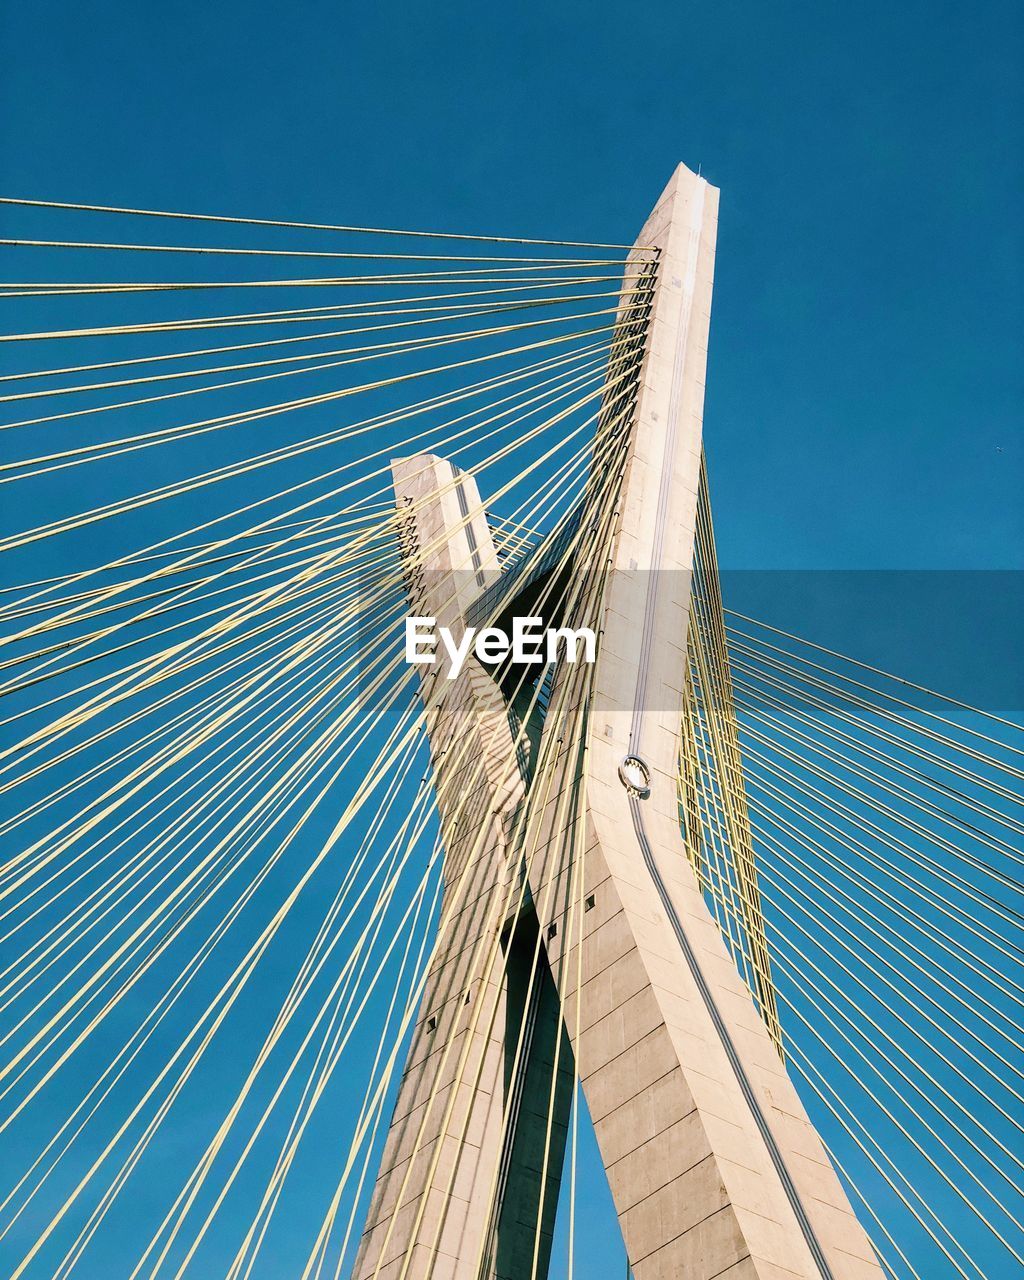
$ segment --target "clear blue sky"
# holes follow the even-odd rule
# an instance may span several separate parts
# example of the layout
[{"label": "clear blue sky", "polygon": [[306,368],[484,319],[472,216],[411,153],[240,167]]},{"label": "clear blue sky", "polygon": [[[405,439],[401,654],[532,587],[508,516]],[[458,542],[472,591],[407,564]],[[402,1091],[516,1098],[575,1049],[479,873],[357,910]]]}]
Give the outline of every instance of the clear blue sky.
[{"label": "clear blue sky", "polygon": [[[644,6],[343,3],[40,3],[0,12],[4,73],[0,87],[0,187],[5,195],[348,223],[629,242],[677,161],[700,168],[723,191],[706,425],[721,560],[732,568],[992,570],[1024,567],[1024,443],[1021,436],[1024,111],[1024,15],[1011,3],[650,3]],[[602,1257],[602,1235],[584,1244]]]}]

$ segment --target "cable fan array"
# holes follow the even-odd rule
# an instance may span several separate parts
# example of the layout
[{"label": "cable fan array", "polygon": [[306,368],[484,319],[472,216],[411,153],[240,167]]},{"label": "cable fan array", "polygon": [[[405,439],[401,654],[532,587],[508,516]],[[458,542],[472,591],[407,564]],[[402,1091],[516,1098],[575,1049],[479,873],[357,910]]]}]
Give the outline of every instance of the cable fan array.
[{"label": "cable fan array", "polygon": [[681,756],[680,803],[692,863],[733,957],[770,1028],[778,1025],[784,1057],[887,1272],[896,1277],[957,1276],[967,1280],[1011,1274],[1024,1265],[1021,1036],[1022,806],[1024,747],[1018,725],[725,608],[723,614],[706,483],[700,495],[690,650],[690,700]]},{"label": "cable fan array", "polygon": [[[611,355],[615,333],[648,306],[641,280],[617,247],[491,240],[474,255],[461,238],[411,235],[414,252],[394,252],[396,232],[201,218],[206,244],[143,243],[118,229],[178,216],[46,205],[53,233],[5,237],[9,259],[30,265],[2,290],[9,315],[2,338],[19,363],[3,375],[2,484],[12,486],[0,539],[11,574],[0,598],[3,822],[0,1119],[12,1174],[0,1193],[0,1244],[12,1275],[251,1273],[282,1264],[304,1276],[342,1275],[352,1261],[368,1179],[438,926],[442,860],[419,703],[400,649],[406,596],[389,469],[391,457],[436,450],[484,477],[498,552],[508,565],[530,552],[532,533],[564,523],[586,484],[599,418],[634,374]],[[263,278],[275,258],[344,261],[345,275]],[[75,231],[84,217],[115,229],[102,239]],[[198,263],[203,274],[164,276],[163,263]],[[9,201],[12,221],[42,213]],[[264,259],[251,279],[236,269]]]},{"label": "cable fan array", "polygon": [[[8,570],[0,595],[0,837],[0,1136],[0,1251],[11,1277],[345,1277],[351,1272],[403,1062],[438,941],[459,926],[460,897],[442,892],[454,856],[470,860],[492,833],[473,803],[477,769],[467,740],[458,794],[435,785],[415,673],[402,659],[411,566],[389,472],[392,458],[438,453],[479,479],[499,560],[513,572],[557,551],[559,566],[607,562],[657,267],[654,253],[615,245],[454,235],[6,200],[3,246],[18,278],[1,287],[5,368],[0,378],[0,544]],[[678,804],[688,855],[709,907],[889,1273],[900,1280],[1005,1275],[1024,1264],[1021,1218],[1021,744],[1019,727],[723,608],[705,474],[699,496]],[[534,1106],[546,1150],[567,1139],[569,1164],[560,1186],[541,1185],[529,1276],[579,1274],[582,1094],[566,1037],[555,1040],[535,1097],[511,1099],[502,1130]],[[571,703],[549,668],[507,691],[518,773],[530,780],[516,831],[525,865],[537,854],[538,816],[553,805],[560,828],[582,831],[587,769],[560,795],[550,732],[538,748],[537,722],[558,722],[561,741],[582,740],[587,695]],[[411,1145],[426,1155],[444,1207],[458,1193],[443,1141],[467,1137],[456,1088],[427,1098]],[[603,577],[549,571],[539,607],[598,628]],[[527,879],[512,879],[489,895],[472,972],[502,978],[501,920],[517,918]],[[546,969],[536,936],[511,1071],[529,1055],[533,1001]],[[473,1085],[470,1036],[442,1041],[440,1079]],[[567,936],[582,935],[585,847],[575,851]],[[572,1019],[580,973],[565,973],[555,996]],[[486,1170],[491,1218],[497,1216],[506,1169]],[[465,1016],[485,1036],[496,1006],[479,999]],[[493,1231],[473,1261],[482,1275],[493,1265]],[[399,1207],[426,1213],[402,1182]],[[559,1132],[567,1092],[573,1099],[568,1136]],[[442,808],[457,851],[439,839]],[[428,1246],[440,1252],[443,1211]]]}]

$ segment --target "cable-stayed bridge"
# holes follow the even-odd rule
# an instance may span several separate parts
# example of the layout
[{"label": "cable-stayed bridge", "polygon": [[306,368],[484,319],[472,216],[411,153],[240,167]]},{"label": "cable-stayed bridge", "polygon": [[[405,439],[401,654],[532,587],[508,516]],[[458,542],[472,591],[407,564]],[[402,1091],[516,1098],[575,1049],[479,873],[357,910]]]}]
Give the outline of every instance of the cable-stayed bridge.
[{"label": "cable-stayed bridge", "polygon": [[[1003,1277],[1022,1271],[1021,936],[1022,732],[1008,715],[725,606],[716,557],[703,417],[717,217],[716,190],[681,167],[633,245],[580,244],[4,200],[3,529],[0,790],[3,796],[0,1249],[10,1276],[241,1277],[659,1277]],[[526,615],[597,635],[596,662],[469,660],[460,676],[405,661],[404,622],[410,614],[443,620],[457,634]]]}]

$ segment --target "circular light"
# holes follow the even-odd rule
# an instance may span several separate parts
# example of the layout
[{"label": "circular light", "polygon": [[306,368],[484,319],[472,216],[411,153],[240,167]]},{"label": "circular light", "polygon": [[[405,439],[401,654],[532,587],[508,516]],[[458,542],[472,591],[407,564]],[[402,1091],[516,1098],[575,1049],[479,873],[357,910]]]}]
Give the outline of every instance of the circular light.
[{"label": "circular light", "polygon": [[618,772],[620,781],[630,795],[643,799],[649,798],[650,792],[650,772],[646,764],[639,756],[629,755],[624,758],[619,767]]}]

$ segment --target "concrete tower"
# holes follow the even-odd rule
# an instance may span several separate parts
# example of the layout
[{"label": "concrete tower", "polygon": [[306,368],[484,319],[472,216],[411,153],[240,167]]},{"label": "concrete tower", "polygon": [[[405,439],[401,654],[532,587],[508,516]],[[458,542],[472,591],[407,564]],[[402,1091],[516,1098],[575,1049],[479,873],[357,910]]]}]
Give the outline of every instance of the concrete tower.
[{"label": "concrete tower", "polygon": [[[446,680],[444,663],[426,668],[421,682],[447,859],[441,927],[355,1269],[356,1280],[526,1280],[546,1276],[574,1073],[578,1068],[635,1280],[881,1280],[883,1273],[786,1072],[772,1035],[767,991],[756,1002],[736,969],[695,877],[680,821],[678,789],[689,658],[687,644],[702,451],[702,414],[718,209],[718,191],[680,165],[641,232],[628,276],[648,275],[649,297],[622,429],[611,436],[616,466],[594,466],[579,522],[602,556],[561,551],[581,613],[601,632],[596,664],[559,667],[539,742],[523,745],[508,676],[470,660],[457,680]],[[476,484],[440,458],[423,455],[393,463],[412,613],[432,616],[452,629],[538,605],[538,575],[502,574]],[[543,763],[543,795],[534,781],[537,759]]]}]

